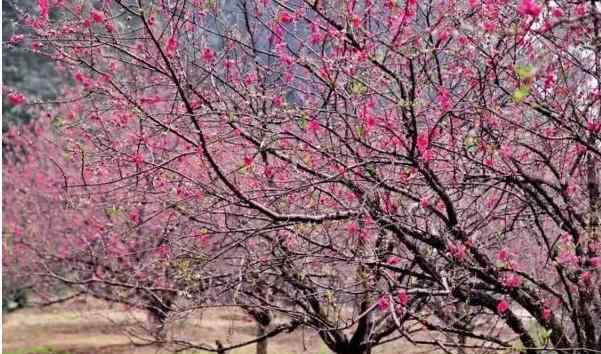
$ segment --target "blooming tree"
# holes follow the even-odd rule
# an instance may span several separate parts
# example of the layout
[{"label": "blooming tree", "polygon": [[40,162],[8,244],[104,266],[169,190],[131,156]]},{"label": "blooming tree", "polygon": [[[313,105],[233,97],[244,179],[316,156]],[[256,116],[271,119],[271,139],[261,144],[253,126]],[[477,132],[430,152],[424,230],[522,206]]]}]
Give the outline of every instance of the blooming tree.
[{"label": "blooming tree", "polygon": [[[303,325],[315,328],[326,345],[337,353],[369,353],[374,346],[399,338],[461,354],[467,349],[574,352],[592,353],[601,346],[601,256],[599,171],[601,119],[600,9],[595,2],[479,1],[278,1],[107,1],[91,3],[39,0],[38,15],[23,18],[37,35],[21,42],[52,58],[76,83],[51,113],[53,149],[44,150],[45,162],[34,161],[35,168],[11,170],[4,183],[20,183],[18,175],[45,178],[42,171],[51,170],[54,182],[30,192],[53,198],[64,196],[64,207],[42,212],[45,222],[29,222],[16,187],[7,190],[19,208],[10,213],[10,233],[31,239],[27,262],[39,274],[86,291],[125,297],[143,291],[163,314],[211,305],[235,305],[246,309],[265,326],[258,339]],[[174,339],[177,348],[219,349],[184,339]],[[288,321],[283,325],[272,325],[273,314]],[[50,226],[46,223],[67,218],[74,221]],[[39,247],[38,238],[52,246]],[[45,169],[38,164],[55,161]]]}]

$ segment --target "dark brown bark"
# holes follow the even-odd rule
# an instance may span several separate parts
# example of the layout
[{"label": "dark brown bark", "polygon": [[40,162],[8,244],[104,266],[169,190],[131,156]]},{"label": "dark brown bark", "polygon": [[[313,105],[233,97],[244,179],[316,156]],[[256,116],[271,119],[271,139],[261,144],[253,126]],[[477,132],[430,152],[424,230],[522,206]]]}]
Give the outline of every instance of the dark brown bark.
[{"label": "dark brown bark", "polygon": [[226,350],[224,348],[222,343],[218,340],[216,342],[217,350],[217,354],[226,354]]}]

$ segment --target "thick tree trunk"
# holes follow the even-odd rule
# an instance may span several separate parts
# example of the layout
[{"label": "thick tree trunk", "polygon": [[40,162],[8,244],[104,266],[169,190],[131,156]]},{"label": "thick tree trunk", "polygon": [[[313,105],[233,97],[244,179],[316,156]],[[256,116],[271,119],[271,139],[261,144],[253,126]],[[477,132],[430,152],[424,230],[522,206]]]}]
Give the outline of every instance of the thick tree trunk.
[{"label": "thick tree trunk", "polygon": [[356,349],[358,350],[353,350],[341,352],[336,353],[338,354],[371,354],[371,349]]},{"label": "thick tree trunk", "polygon": [[226,351],[224,350],[223,345],[218,339],[216,342],[217,350],[217,354],[226,354]]},{"label": "thick tree trunk", "polygon": [[371,348],[368,348],[359,346],[345,345],[344,344],[339,346],[333,350],[338,354],[371,354]]},{"label": "thick tree trunk", "polygon": [[[268,352],[268,339],[258,340],[257,345],[256,354],[267,354]],[[268,330],[268,325],[264,325],[257,321],[257,337],[261,337],[267,334]]]}]

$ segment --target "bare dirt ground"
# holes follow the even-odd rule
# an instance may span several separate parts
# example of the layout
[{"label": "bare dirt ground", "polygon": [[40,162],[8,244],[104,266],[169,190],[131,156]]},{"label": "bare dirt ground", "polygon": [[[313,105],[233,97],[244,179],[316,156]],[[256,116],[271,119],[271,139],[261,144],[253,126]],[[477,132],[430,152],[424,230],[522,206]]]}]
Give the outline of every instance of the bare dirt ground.
[{"label": "bare dirt ground", "polygon": [[[3,354],[18,354],[41,353],[50,354],[119,353],[148,354],[169,352],[157,346],[136,347],[124,332],[134,330],[138,324],[148,324],[146,314],[139,311],[126,310],[120,306],[112,306],[93,300],[88,300],[84,303],[74,302],[42,308],[26,308],[3,316]],[[205,312],[201,315],[187,320],[185,328],[175,328],[175,332],[183,333],[197,342],[214,344],[217,339],[226,345],[236,344],[252,338],[255,332],[254,323],[241,314],[228,310]],[[275,354],[298,354],[303,353],[326,354],[330,353],[315,333],[305,330],[298,330],[293,333],[280,335],[269,342],[269,352]],[[400,347],[397,342],[388,344],[374,351],[374,354],[417,353],[407,342]],[[251,345],[229,352],[233,354],[254,354],[255,346]],[[187,353],[205,353],[199,351]]]}]

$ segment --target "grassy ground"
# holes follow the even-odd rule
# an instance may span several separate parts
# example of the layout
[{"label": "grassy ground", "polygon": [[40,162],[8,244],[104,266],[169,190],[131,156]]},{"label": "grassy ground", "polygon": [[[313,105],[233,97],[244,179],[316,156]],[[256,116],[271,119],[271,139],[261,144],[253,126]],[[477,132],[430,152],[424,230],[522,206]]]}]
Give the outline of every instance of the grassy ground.
[{"label": "grassy ground", "polygon": [[[98,353],[102,354],[115,353],[149,354],[168,353],[166,349],[156,346],[136,346],[132,344],[132,337],[125,334],[135,332],[142,325],[146,327],[149,323],[146,312],[127,310],[120,305],[112,305],[92,299],[86,299],[42,308],[25,308],[3,316],[3,354],[79,354]],[[255,338],[256,325],[243,313],[223,309],[190,315],[183,321],[170,327],[168,333],[189,339],[214,345],[216,340],[221,341],[226,347]],[[331,354],[316,333],[309,330],[300,329],[292,333],[280,335],[269,340],[269,354]],[[415,354],[436,353],[429,347],[416,347],[405,341],[395,341],[375,348],[371,354]],[[255,354],[255,344],[227,352],[229,354]],[[431,339],[428,334],[423,334],[420,339]],[[185,354],[196,354],[205,353],[198,351]]]},{"label": "grassy ground", "polygon": [[[3,316],[3,354],[28,354],[32,353],[47,354],[121,353],[148,354],[162,353],[167,352],[158,346],[137,347],[132,344],[130,338],[123,332],[135,329],[138,324],[148,324],[146,314],[142,312],[125,311],[122,307],[109,305],[89,300],[84,303],[75,302],[43,308],[26,308]],[[214,311],[186,320],[186,326],[175,330],[179,334],[184,333],[187,337],[205,341],[212,344],[218,339],[226,345],[237,343],[252,338],[255,332],[254,323],[241,314],[225,311]],[[291,334],[280,335],[269,342],[269,354],[298,354],[302,353],[323,354],[330,353],[315,333],[299,330]],[[411,353],[406,346],[401,352],[396,342],[374,351],[375,354]],[[231,354],[252,354],[256,348],[252,345],[229,352]]]}]

